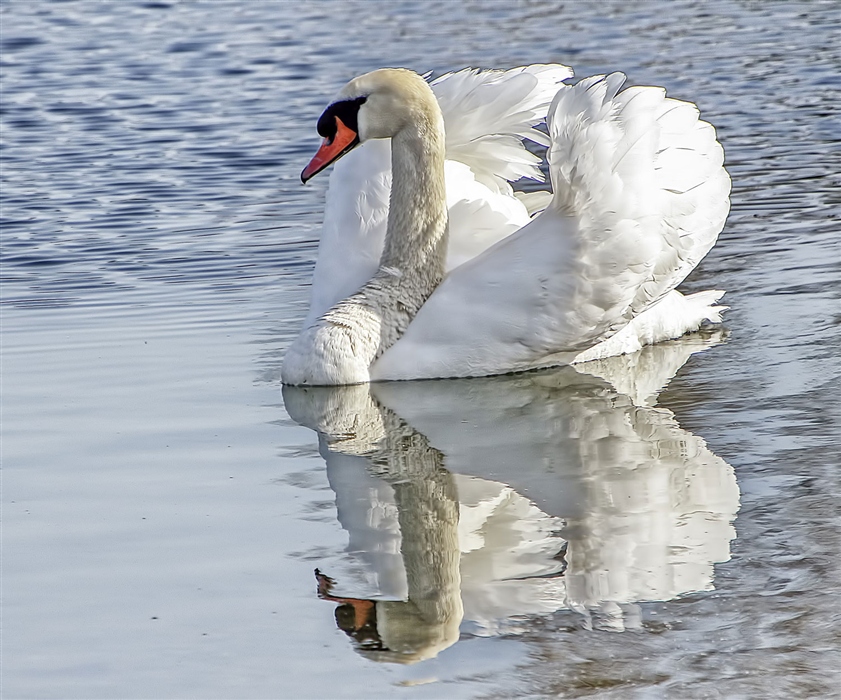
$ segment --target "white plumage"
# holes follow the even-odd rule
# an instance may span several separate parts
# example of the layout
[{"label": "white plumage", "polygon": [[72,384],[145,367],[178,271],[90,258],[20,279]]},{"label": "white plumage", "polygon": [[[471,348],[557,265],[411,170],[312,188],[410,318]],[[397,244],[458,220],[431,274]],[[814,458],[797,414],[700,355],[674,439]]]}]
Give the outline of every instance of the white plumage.
[{"label": "white plumage", "polygon": [[[730,183],[713,127],[700,119],[695,105],[667,98],[662,88],[634,87],[619,91],[626,77],[619,73],[585,79],[572,87],[563,83],[572,73],[564,66],[539,65],[505,71],[467,70],[444,76],[431,84],[445,121],[445,177],[449,228],[443,281],[434,284],[405,329],[365,326],[366,340],[380,334],[393,340],[370,351],[367,374],[358,367],[343,374],[339,358],[326,373],[314,367],[333,351],[336,335],[323,332],[332,307],[361,297],[370,313],[364,285],[382,271],[381,260],[388,226],[392,171],[390,139],[368,140],[337,163],[331,176],[324,225],[313,282],[312,303],[302,336],[290,349],[284,368],[285,383],[352,383],[357,381],[486,375],[621,354],[697,329],[704,320],[720,322],[719,291],[684,296],[674,290],[714,244],[728,213]],[[524,138],[546,146],[553,193],[515,194],[510,183],[524,177],[540,180],[539,159],[524,147]],[[394,187],[392,207],[410,196]],[[546,119],[549,136],[534,128]],[[351,355],[346,348],[334,351],[337,358]],[[362,89],[353,81],[344,92]]]}]

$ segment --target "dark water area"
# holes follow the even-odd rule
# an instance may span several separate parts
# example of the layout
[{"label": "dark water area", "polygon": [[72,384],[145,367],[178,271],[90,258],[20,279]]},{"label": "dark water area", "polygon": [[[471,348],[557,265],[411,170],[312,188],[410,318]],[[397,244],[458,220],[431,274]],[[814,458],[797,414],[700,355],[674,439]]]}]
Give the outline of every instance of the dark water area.
[{"label": "dark water area", "polygon": [[[836,2],[672,2],[342,2],[11,2],[0,4],[0,320],[2,324],[2,695],[9,698],[364,697],[830,698],[839,695],[839,557],[841,322],[841,12]],[[621,69],[632,84],[663,85],[673,97],[694,101],[717,130],[733,182],[732,212],[716,246],[681,288],[727,290],[726,326],[579,372],[567,368],[517,377],[308,392],[281,389],[278,369],[306,311],[328,178],[301,187],[299,174],[319,142],[314,125],[324,105],[349,78],[377,67],[400,65],[437,75],[467,66],[502,68],[537,62],[570,64],[579,78]]]}]

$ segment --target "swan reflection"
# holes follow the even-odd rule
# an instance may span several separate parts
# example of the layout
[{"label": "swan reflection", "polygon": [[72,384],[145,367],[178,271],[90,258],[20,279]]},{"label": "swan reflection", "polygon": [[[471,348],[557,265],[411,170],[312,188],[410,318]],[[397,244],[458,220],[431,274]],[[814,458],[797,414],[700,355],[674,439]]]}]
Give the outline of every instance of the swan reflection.
[{"label": "swan reflection", "polygon": [[658,393],[692,354],[718,341],[698,336],[647,348],[638,353],[549,371],[483,379],[391,383],[327,388],[283,388],[286,406],[294,420],[317,431],[341,525],[348,533],[349,562],[324,562],[317,574],[319,596],[338,603],[337,624],[354,638],[358,652],[378,660],[410,663],[434,656],[457,641],[461,630],[480,636],[515,631],[530,617],[567,608],[582,613],[585,626],[621,630],[641,625],[638,602],[664,600],[713,587],[713,564],[728,560],[740,495],[732,468],[709,450],[702,439],[682,429],[671,412],[655,405]]}]

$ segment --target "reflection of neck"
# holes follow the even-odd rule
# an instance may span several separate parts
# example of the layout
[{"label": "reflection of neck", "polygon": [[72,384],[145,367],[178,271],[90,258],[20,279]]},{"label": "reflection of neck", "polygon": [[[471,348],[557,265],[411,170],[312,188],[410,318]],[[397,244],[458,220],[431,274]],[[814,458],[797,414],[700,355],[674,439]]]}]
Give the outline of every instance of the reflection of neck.
[{"label": "reflection of neck", "polygon": [[458,538],[459,500],[453,475],[443,467],[443,455],[429,444],[428,439],[375,399],[366,385],[301,390],[284,387],[284,399],[293,417],[307,414],[307,423],[324,436],[329,452],[363,457],[368,461],[368,472],[390,485],[394,493],[401,536],[401,552],[408,579],[408,597],[425,619],[432,623],[444,621],[454,616],[460,617],[460,583],[459,564],[460,552]]},{"label": "reflection of neck", "polygon": [[401,549],[408,585],[408,602],[382,602],[378,604],[379,630],[385,645],[392,651],[411,655],[416,658],[429,658],[456,641],[463,613],[460,590],[458,527],[458,496],[452,474],[442,467],[442,454],[430,446],[426,438],[413,430],[389,411],[383,410],[387,435],[371,458],[371,471],[391,484],[394,491],[402,540]]},{"label": "reflection of neck", "polygon": [[[354,636],[364,628],[366,639],[372,639],[370,625],[375,621],[374,635],[378,635],[385,649],[362,645],[359,652],[381,661],[409,663],[432,657],[458,640],[463,611],[461,596],[460,551],[458,538],[459,500],[453,475],[443,467],[444,456],[429,444],[428,440],[373,397],[367,384],[345,387],[283,388],[284,401],[293,419],[318,431],[330,454],[365,458],[369,474],[389,484],[394,494],[401,540],[401,557],[407,581],[408,595],[404,601],[377,601],[372,610],[369,600],[336,596],[331,593],[332,582],[318,573],[320,597],[350,605],[354,616],[342,629],[352,629]],[[362,504],[356,498],[346,502],[344,517]],[[339,517],[343,525],[342,507],[337,490]]]}]

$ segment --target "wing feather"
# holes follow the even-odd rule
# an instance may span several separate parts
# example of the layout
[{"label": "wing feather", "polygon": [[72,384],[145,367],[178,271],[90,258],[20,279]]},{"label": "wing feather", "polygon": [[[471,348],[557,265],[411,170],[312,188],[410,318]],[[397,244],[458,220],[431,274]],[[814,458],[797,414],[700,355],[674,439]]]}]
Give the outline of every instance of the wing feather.
[{"label": "wing feather", "polygon": [[723,155],[711,126],[699,120],[696,106],[665,97],[662,88],[634,87],[619,92],[626,77],[619,73],[589,78],[559,90],[549,110],[549,164],[554,193],[550,206],[530,223],[450,273],[420,311],[402,338],[373,365],[372,378],[391,379],[491,374],[569,360],[576,353],[606,340],[664,297],[690,272],[714,243],[729,210],[729,178],[722,167]]},{"label": "wing feather", "polygon": [[442,76],[431,84],[445,117],[447,158],[464,163],[472,169],[477,180],[488,186],[492,191],[512,192],[509,183],[524,177],[542,181],[543,176],[539,168],[540,159],[524,148],[523,139],[548,146],[546,135],[533,127],[543,122],[554,95],[566,79],[572,77],[572,70],[565,66],[547,64],[515,68],[508,71],[467,69]]},{"label": "wing feather", "polygon": [[[513,196],[509,182],[524,177],[542,180],[537,158],[523,146],[523,138],[548,145],[546,135],[534,128],[545,120],[549,105],[562,82],[573,74],[568,67],[557,65],[534,65],[505,71],[468,69],[441,76],[432,83],[444,117],[447,140],[447,190],[450,213],[450,242],[448,270],[475,256],[530,221],[528,208]],[[340,300],[354,293],[375,274],[384,244],[391,182],[390,142],[382,140],[364,143],[336,163],[330,176],[325,213],[313,281],[310,309],[305,325],[309,325]]]}]

